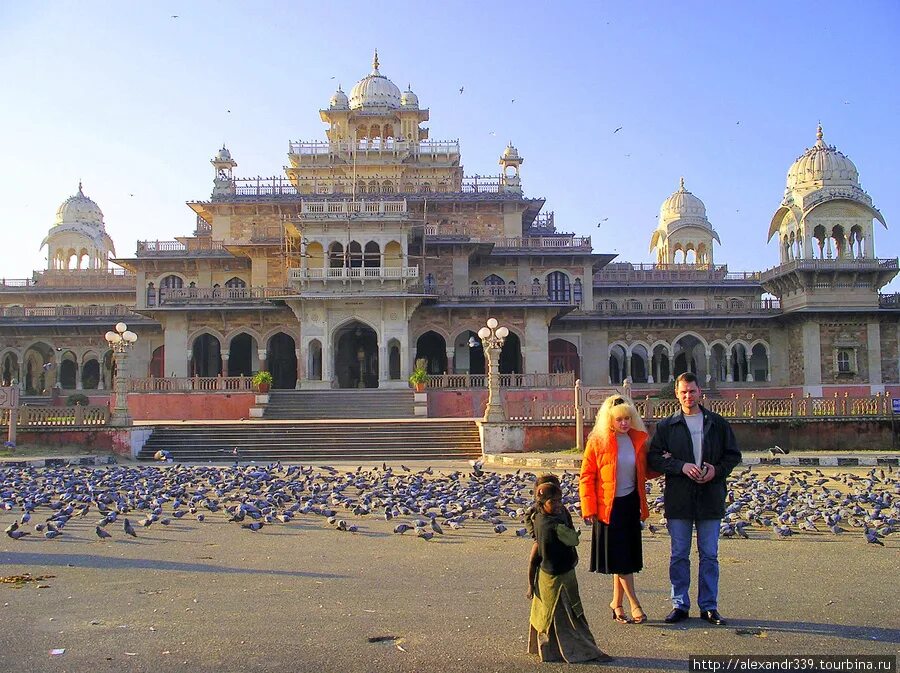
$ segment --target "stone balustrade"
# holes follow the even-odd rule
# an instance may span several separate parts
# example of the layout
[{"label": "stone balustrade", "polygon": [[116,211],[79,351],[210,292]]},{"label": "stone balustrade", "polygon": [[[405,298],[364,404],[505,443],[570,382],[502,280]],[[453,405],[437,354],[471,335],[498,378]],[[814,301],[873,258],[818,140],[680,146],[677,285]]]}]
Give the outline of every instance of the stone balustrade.
[{"label": "stone balustrade", "polygon": [[[106,406],[79,406],[69,407],[37,407],[23,406],[19,407],[16,425],[17,429],[54,428],[62,428],[92,426],[107,426],[110,416],[110,409]],[[10,410],[4,408],[0,413],[0,426],[8,426]]]},{"label": "stone balustrade", "polygon": [[377,267],[293,268],[289,270],[289,281],[294,282],[321,281],[325,282],[329,281],[380,280],[403,280],[419,278],[419,267]]},{"label": "stone balustrade", "polygon": [[176,392],[227,393],[253,390],[252,378],[245,376],[229,376],[205,377],[196,376],[192,377],[161,377],[131,378],[127,380],[129,393],[169,393]]},{"label": "stone balustrade", "polygon": [[[564,373],[499,374],[500,388],[573,388],[575,381],[574,372],[562,372]],[[426,386],[430,389],[456,389],[487,388],[487,376],[483,374],[467,374],[454,374],[432,375]]]}]

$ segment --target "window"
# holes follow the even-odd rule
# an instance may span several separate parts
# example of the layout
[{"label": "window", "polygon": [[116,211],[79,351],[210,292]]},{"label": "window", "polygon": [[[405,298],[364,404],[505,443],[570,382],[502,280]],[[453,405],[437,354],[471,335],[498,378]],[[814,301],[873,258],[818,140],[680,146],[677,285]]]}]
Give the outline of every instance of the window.
[{"label": "window", "polygon": [[854,374],[857,370],[856,348],[846,347],[838,347],[835,351],[835,366],[837,374]]},{"label": "window", "polygon": [[553,302],[566,302],[570,301],[570,281],[568,275],[559,271],[555,271],[547,275],[547,288],[549,300]]},{"label": "window", "polygon": [[573,285],[574,301],[575,303],[580,305],[582,301],[583,297],[583,289],[582,282],[580,278],[576,278]]}]

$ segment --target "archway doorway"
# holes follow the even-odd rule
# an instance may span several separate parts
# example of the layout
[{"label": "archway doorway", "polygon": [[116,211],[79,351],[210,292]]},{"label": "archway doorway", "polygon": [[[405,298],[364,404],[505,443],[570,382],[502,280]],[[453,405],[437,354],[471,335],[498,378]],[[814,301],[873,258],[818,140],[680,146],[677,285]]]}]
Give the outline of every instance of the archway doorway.
[{"label": "archway doorway", "polygon": [[192,346],[191,371],[191,376],[210,377],[215,377],[222,373],[222,364],[220,343],[217,338],[210,334],[206,333],[199,336],[195,339]]},{"label": "archway doorway", "polygon": [[96,389],[100,387],[100,366],[97,359],[90,359],[82,366],[82,389]]},{"label": "archway doorway", "polygon": [[674,361],[674,376],[676,377],[683,373],[688,372],[696,374],[701,382],[705,382],[706,368],[705,345],[695,336],[688,334],[678,339],[674,345],[675,356]]},{"label": "archway doorway", "polygon": [[59,375],[58,380],[62,389],[71,390],[76,388],[78,368],[76,356],[71,352],[67,352],[62,355],[59,367]]},{"label": "archway doorway", "polygon": [[246,333],[241,333],[232,338],[229,348],[228,376],[249,376],[253,373],[252,360],[252,353],[254,346],[254,340],[252,336]]},{"label": "archway doorway", "polygon": [[19,365],[17,353],[8,352],[3,356],[2,375],[2,384],[5,386],[11,386],[14,380],[18,383],[19,373]]},{"label": "archway doorway", "polygon": [[521,343],[516,333],[510,332],[504,341],[499,360],[499,373],[504,374],[521,373],[522,369],[521,347]]},{"label": "archway doorway", "polygon": [[288,334],[280,332],[271,337],[268,344],[267,353],[267,360],[268,368],[273,378],[272,389],[295,389],[297,381],[297,361],[295,340]]},{"label": "archway doorway", "polygon": [[153,377],[160,378],[165,377],[165,345],[157,347],[153,352],[150,364],[150,376]]},{"label": "archway doorway", "polygon": [[454,343],[454,373],[462,374],[481,375],[486,374],[485,358],[481,341],[475,332],[470,330],[462,333],[457,336]]},{"label": "archway doorway", "polygon": [[578,355],[577,347],[569,341],[562,339],[554,339],[549,342],[548,348],[549,354],[549,372],[553,373],[574,372],[576,380],[580,378],[580,359]]},{"label": "archway doorway", "polygon": [[446,342],[443,336],[433,331],[428,331],[423,334],[417,339],[416,346],[415,360],[426,359],[427,372],[432,375],[439,375],[447,372]]},{"label": "archway doorway", "polygon": [[358,321],[353,321],[335,331],[335,351],[334,370],[339,388],[377,388],[379,383],[378,379],[379,365],[378,357],[377,336],[374,329]]}]

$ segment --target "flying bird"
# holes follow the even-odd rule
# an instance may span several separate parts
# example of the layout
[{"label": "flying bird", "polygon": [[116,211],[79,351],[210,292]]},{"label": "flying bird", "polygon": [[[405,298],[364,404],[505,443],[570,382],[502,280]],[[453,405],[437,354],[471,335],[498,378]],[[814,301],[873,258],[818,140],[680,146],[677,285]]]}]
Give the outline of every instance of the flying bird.
[{"label": "flying bird", "polygon": [[463,94],[464,90],[464,87],[460,87],[459,89],[459,93],[462,94]]},{"label": "flying bird", "polygon": [[617,128],[616,128],[613,133],[617,133],[623,129],[623,127],[621,126]]}]

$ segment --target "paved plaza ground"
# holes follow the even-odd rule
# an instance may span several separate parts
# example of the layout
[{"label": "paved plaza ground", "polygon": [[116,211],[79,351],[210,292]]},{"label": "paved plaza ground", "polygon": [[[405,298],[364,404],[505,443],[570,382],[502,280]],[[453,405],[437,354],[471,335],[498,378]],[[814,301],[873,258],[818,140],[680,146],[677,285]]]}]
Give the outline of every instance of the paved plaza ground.
[{"label": "paved plaza ground", "polygon": [[[253,533],[216,515],[201,523],[187,518],[137,531],[137,539],[126,538],[117,524],[113,539],[100,541],[94,534],[96,514],[68,524],[65,535],[52,541],[35,534],[18,541],[0,537],[0,575],[50,576],[21,584],[0,584],[0,672],[176,672],[181,673],[261,671],[517,671],[562,670],[563,665],[541,664],[524,653],[529,604],[525,597],[525,565],[530,542],[514,535],[515,521],[499,536],[486,521],[474,521],[429,541],[390,532],[396,522],[374,517],[341,516],[359,525],[358,533],[341,532],[317,516],[304,516]],[[782,541],[757,528],[748,539],[723,539],[720,548],[721,573],[720,610],[730,620],[728,627],[713,627],[696,618],[672,627],[661,622],[668,609],[668,536],[645,533],[645,568],[636,581],[650,623],[620,626],[609,618],[610,581],[587,572],[587,545],[583,545],[579,582],[589,621],[600,647],[617,658],[611,665],[576,665],[566,670],[684,671],[689,654],[787,653],[792,654],[897,654],[900,649],[900,536],[887,536],[884,547],[867,544],[862,534],[806,533]],[[0,512],[0,525],[7,526],[20,512]]]}]

